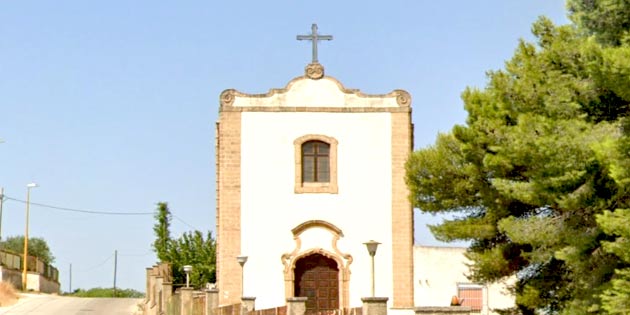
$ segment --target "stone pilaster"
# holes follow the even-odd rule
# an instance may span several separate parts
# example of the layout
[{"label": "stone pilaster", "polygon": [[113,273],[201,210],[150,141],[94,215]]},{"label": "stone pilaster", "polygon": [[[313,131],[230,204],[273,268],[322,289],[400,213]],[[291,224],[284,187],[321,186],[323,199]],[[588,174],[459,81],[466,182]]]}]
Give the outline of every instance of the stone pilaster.
[{"label": "stone pilaster", "polygon": [[154,293],[155,291],[155,296],[156,314],[161,315],[165,309],[163,307],[164,303],[163,282],[164,277],[163,277],[159,275],[155,277],[155,286]]},{"label": "stone pilaster", "polygon": [[241,300],[241,315],[247,315],[247,313],[254,310],[255,308],[255,297],[242,297]]},{"label": "stone pilaster", "polygon": [[413,235],[413,209],[408,198],[409,193],[405,181],[405,164],[411,152],[413,145],[413,130],[411,122],[411,109],[410,111],[391,113],[392,132],[391,134],[392,148],[392,245],[393,279],[393,308],[408,308],[413,307]]},{"label": "stone pilaster", "polygon": [[237,304],[242,290],[241,268],[236,259],[241,253],[241,174],[240,170],[241,156],[241,112],[222,111],[216,129],[216,161],[217,189],[216,209],[217,235],[217,255],[216,270],[218,282],[218,287],[221,291],[219,304],[223,305]]},{"label": "stone pilaster", "polygon": [[205,289],[206,306],[205,311],[205,315],[216,315],[217,313],[217,309],[219,306],[219,290],[217,289],[207,289],[206,291]]},{"label": "stone pilaster", "polygon": [[163,282],[162,285],[162,292],[163,296],[162,305],[162,309],[165,313],[166,312],[168,305],[173,293],[172,290],[172,282]]},{"label": "stone pilaster", "polygon": [[287,312],[286,315],[304,315],[306,311],[306,302],[308,298],[306,297],[292,297],[286,299]]},{"label": "stone pilaster", "polygon": [[365,297],[361,299],[363,303],[362,310],[362,315],[387,315],[387,305],[388,297]]},{"label": "stone pilaster", "polygon": [[193,291],[194,289],[190,287],[186,288],[181,288],[180,291],[180,302],[181,304],[180,315],[192,315],[193,313]]},{"label": "stone pilaster", "polygon": [[150,301],[151,297],[151,282],[150,282],[152,271],[153,270],[151,267],[147,267],[146,270],[146,291],[144,303],[148,305]]}]

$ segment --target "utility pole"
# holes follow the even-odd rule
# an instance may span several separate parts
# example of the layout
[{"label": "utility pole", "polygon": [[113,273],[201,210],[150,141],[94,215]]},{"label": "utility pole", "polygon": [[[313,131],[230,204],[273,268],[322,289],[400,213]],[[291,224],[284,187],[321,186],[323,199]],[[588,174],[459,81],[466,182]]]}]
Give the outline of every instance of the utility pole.
[{"label": "utility pole", "polygon": [[114,275],[113,292],[113,297],[116,297],[116,283],[117,265],[117,250],[115,250],[114,257]]},{"label": "utility pole", "polygon": [[[2,238],[2,214],[4,195],[4,188],[2,187],[0,187],[0,241]],[[1,142],[1,138],[0,140]]]},{"label": "utility pole", "polygon": [[72,293],[72,263],[70,263],[69,266],[69,293]]}]

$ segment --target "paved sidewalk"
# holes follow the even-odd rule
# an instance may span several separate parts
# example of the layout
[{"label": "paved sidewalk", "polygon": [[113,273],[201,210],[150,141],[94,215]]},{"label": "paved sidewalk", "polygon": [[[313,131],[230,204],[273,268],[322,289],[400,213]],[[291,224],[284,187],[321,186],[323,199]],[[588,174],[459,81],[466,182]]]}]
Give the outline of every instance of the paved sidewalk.
[{"label": "paved sidewalk", "polygon": [[4,307],[0,307],[0,315],[21,315],[25,314],[34,315],[98,315],[134,315],[138,314],[138,305],[143,299],[119,298],[84,298],[42,294],[21,294],[21,297],[15,305]]}]

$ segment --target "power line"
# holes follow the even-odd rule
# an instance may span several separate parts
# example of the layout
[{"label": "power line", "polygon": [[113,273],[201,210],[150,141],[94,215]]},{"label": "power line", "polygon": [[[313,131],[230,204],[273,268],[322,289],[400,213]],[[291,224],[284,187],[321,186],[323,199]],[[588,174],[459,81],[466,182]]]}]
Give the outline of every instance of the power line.
[{"label": "power line", "polygon": [[[153,212],[127,212],[105,211],[78,209],[63,207],[38,203],[30,202],[31,205],[42,207],[49,208],[62,211],[75,212],[92,214],[107,215],[153,215]],[[19,199],[10,197],[5,195],[5,199],[22,203],[26,203],[26,201]]]},{"label": "power line", "polygon": [[[89,210],[64,207],[57,206],[40,203],[30,202],[30,205],[42,207],[49,208],[62,211],[84,213],[90,214],[107,215],[122,215],[129,216],[150,215],[154,215],[154,212],[129,212],[109,211]],[[201,230],[196,227],[188,223],[179,217],[171,213],[172,217],[187,226],[191,228],[197,230]],[[3,195],[4,200],[9,200],[22,203],[26,203],[27,201]]]},{"label": "power line", "polygon": [[201,230],[197,228],[196,227],[189,224],[177,216],[171,213],[172,217],[176,219],[182,223],[193,229],[197,230]]},{"label": "power line", "polygon": [[105,260],[100,263],[99,264],[87,269],[83,270],[79,270],[79,272],[86,272],[93,271],[93,270],[98,268],[102,266],[106,263],[113,257],[114,257],[114,254],[112,254],[105,259]]},{"label": "power line", "polygon": [[141,254],[134,253],[134,254],[119,253],[118,256],[129,257],[144,257],[154,253],[154,251],[152,250],[150,250],[146,252]]}]

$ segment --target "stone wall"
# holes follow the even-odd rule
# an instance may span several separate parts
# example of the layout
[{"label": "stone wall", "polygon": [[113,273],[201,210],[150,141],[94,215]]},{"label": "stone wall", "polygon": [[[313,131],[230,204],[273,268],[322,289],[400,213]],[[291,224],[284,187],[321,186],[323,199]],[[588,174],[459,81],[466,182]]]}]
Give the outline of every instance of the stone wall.
[{"label": "stone wall", "polygon": [[415,314],[418,315],[471,315],[471,307],[455,306],[451,306],[449,307],[421,307],[415,308]]},{"label": "stone wall", "polygon": [[[471,262],[465,257],[466,248],[458,247],[414,246],[415,273],[414,278],[415,306],[422,307],[445,307],[451,305],[452,297],[459,294],[458,287],[478,287],[481,291],[482,301],[479,301],[482,314],[498,314],[493,310],[509,308],[515,306],[515,297],[509,293],[508,287],[514,282],[512,278],[494,283],[471,283],[467,276],[470,272],[469,266]],[[473,306],[466,302],[463,306]],[[466,300],[466,297],[459,296],[460,299]]]},{"label": "stone wall", "polygon": [[[286,304],[271,308],[261,309],[256,308],[255,297],[242,297],[240,303],[219,306],[219,289],[211,288],[203,290],[195,290],[190,287],[178,288],[175,292],[171,292],[172,288],[169,282],[166,286],[162,280],[165,274],[160,272],[160,266],[155,266],[147,269],[147,292],[145,301],[142,305],[143,315],[306,315],[306,305],[307,297],[294,297],[286,299]],[[388,315],[387,298],[383,297],[362,298],[363,306],[348,309],[328,310],[317,313],[316,315]],[[465,314],[469,315],[468,313],[451,313],[455,315]],[[404,315],[411,314],[407,311]],[[161,294],[166,291],[170,293]]]},{"label": "stone wall", "polygon": [[146,290],[145,299],[142,305],[144,315],[159,315],[163,314],[169,310],[169,306],[177,299],[173,294],[171,264],[160,264],[152,267],[146,268]]},{"label": "stone wall", "polygon": [[[31,291],[47,293],[59,293],[60,289],[60,285],[59,282],[49,279],[38,273],[29,272],[27,275],[27,291]],[[19,290],[22,290],[22,272],[18,270],[0,266],[0,279],[4,282],[12,283],[14,287]]]},{"label": "stone wall", "polygon": [[14,269],[10,269],[6,267],[2,266],[0,266],[0,278],[3,282],[7,282],[13,284],[14,287],[19,290],[22,290],[22,273],[19,271]]},{"label": "stone wall", "polygon": [[42,275],[37,273],[29,272],[27,275],[27,291],[31,291],[47,293],[60,293],[60,283],[56,281],[47,278]]},{"label": "stone wall", "polygon": [[[31,291],[47,293],[59,293],[60,289],[60,284],[58,281],[58,270],[50,265],[33,256],[28,256],[28,262],[27,285],[26,290]],[[21,255],[6,251],[0,251],[0,278],[2,281],[12,283],[15,288],[19,290],[23,290],[22,283],[22,259]]]}]

